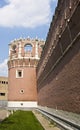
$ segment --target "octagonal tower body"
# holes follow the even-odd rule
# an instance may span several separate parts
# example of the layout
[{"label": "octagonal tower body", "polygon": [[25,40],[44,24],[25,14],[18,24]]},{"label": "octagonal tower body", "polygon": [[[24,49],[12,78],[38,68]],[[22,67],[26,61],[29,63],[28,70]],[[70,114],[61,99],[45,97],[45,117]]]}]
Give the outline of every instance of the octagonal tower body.
[{"label": "octagonal tower body", "polygon": [[42,47],[44,45],[44,41],[38,40],[39,39],[34,39],[26,38],[28,39],[23,39],[15,40],[10,44],[9,45],[9,54],[8,67],[9,81],[8,98],[8,107],[37,107],[37,93],[36,76],[36,67],[41,55]]}]

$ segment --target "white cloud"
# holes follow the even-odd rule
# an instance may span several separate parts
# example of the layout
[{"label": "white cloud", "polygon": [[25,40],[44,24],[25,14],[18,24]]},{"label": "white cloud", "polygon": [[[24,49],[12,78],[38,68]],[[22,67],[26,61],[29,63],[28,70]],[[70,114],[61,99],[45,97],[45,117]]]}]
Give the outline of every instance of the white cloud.
[{"label": "white cloud", "polygon": [[48,24],[50,20],[51,16],[51,12],[50,3],[52,1],[54,2],[55,0],[5,0],[8,4],[1,8],[0,9],[0,26],[9,27],[26,27],[31,28],[46,24]]},{"label": "white cloud", "polygon": [[8,72],[7,61],[9,60],[5,59],[1,64],[0,62],[0,76],[8,76]]}]

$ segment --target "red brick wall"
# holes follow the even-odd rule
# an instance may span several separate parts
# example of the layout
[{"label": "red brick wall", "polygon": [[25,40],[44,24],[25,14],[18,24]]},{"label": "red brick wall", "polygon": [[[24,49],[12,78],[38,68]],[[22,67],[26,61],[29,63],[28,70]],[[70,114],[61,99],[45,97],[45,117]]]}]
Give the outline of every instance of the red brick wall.
[{"label": "red brick wall", "polygon": [[[9,88],[8,92],[9,90],[8,99],[10,101],[36,101],[37,99],[37,95],[36,80],[36,68],[30,67],[15,67],[17,68],[13,68],[9,70]],[[23,69],[23,78],[16,78],[16,71],[17,69],[21,69],[19,70]],[[25,92],[21,94],[20,91],[22,88],[24,91]]]},{"label": "red brick wall", "polygon": [[[46,106],[63,110],[68,111],[79,113],[80,113],[80,40],[74,44],[59,63],[58,64],[55,68],[42,83],[40,86],[38,86],[38,104],[44,106]],[[39,85],[40,80],[39,82],[38,80],[38,85]],[[45,76],[44,74],[43,78]]]},{"label": "red brick wall", "polygon": [[45,44],[45,46],[40,60],[38,64],[37,71],[37,75],[38,95],[38,104],[44,106],[52,107],[52,108],[56,109],[56,108],[60,110],[69,111],[73,112],[80,113],[80,24],[79,20],[80,14],[80,1],[78,0],[69,0],[66,4],[66,0],[60,0],[59,2],[58,0],[58,5],[55,11],[55,15],[53,17],[49,30]]}]

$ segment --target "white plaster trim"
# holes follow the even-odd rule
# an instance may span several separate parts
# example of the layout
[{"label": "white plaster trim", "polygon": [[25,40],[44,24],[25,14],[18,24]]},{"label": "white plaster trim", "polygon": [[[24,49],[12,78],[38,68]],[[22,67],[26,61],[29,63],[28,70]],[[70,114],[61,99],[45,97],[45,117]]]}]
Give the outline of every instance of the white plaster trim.
[{"label": "white plaster trim", "polygon": [[11,50],[11,46],[9,46],[9,55],[10,57]]},{"label": "white plaster trim", "polygon": [[28,58],[32,59],[35,59],[40,60],[40,58],[39,57],[35,58],[37,57],[22,57],[18,58],[11,59],[9,60],[14,60],[25,59],[30,59]]},{"label": "white plaster trim", "polygon": [[36,42],[35,54],[35,57],[38,58],[38,43]]},{"label": "white plaster trim", "polygon": [[[8,107],[19,107],[26,108],[24,107],[28,108],[33,107],[37,107],[37,102],[35,101],[8,101]],[[24,105],[21,105],[22,104]]]},{"label": "white plaster trim", "polygon": [[10,69],[20,67],[31,67],[36,68],[36,65],[29,65],[31,66],[27,65],[25,65],[21,66],[23,65],[19,66],[16,65],[15,67],[13,66],[12,66],[7,69]]},{"label": "white plaster trim", "polygon": [[21,43],[19,43],[19,47],[18,58],[21,58]]}]

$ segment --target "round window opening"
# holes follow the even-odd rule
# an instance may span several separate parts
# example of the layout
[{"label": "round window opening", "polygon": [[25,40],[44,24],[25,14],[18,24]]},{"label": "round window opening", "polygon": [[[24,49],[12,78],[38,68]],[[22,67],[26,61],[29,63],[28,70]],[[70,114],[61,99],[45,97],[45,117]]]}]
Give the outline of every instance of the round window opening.
[{"label": "round window opening", "polygon": [[24,48],[26,52],[28,51],[32,51],[32,45],[30,44],[26,44]]},{"label": "round window opening", "polygon": [[24,92],[23,88],[22,90],[21,88],[20,93],[23,94]]},{"label": "round window opening", "polygon": [[23,106],[23,103],[21,103],[21,106]]}]

